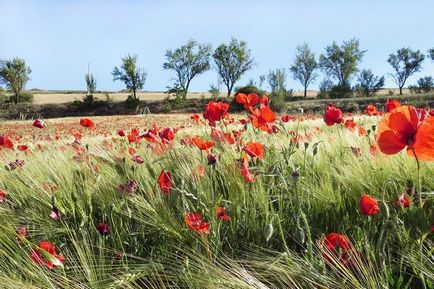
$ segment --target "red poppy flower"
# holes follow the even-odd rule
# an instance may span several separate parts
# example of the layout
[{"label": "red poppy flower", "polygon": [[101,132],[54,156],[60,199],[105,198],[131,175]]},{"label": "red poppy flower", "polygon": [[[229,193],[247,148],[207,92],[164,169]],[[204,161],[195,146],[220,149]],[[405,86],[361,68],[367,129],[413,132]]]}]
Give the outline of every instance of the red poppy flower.
[{"label": "red poppy flower", "polygon": [[419,160],[434,160],[434,117],[430,116],[425,118],[425,113],[411,106],[400,106],[391,112],[385,115],[378,126],[377,133],[377,142],[381,151],[386,154],[395,154],[407,147],[407,153],[414,156],[415,153]]},{"label": "red poppy flower", "polygon": [[28,150],[28,146],[24,145],[18,145],[17,148],[18,150],[23,151],[27,151]]},{"label": "red poppy flower", "polygon": [[351,244],[349,240],[346,236],[336,233],[330,233],[325,236],[323,243],[325,249],[322,254],[325,260],[332,263],[335,258],[336,260],[347,267],[352,265],[351,257],[355,255],[352,248]]},{"label": "red poppy flower", "polygon": [[171,128],[165,128],[163,131],[159,132],[159,135],[162,140],[166,143],[168,143],[172,141],[175,137],[175,131]]},{"label": "red poppy flower", "polygon": [[163,192],[165,195],[169,194],[171,188],[173,188],[172,177],[171,173],[166,171],[162,170],[158,178],[158,181],[157,181],[160,188]]},{"label": "red poppy flower", "polygon": [[13,149],[14,147],[13,142],[6,136],[1,136],[0,134],[0,147],[4,147],[9,149]]},{"label": "red poppy flower", "polygon": [[130,143],[137,142],[139,141],[139,133],[137,129],[135,128],[131,130],[130,134],[128,134],[127,138]]},{"label": "red poppy flower", "polygon": [[262,104],[261,104],[259,109],[257,108],[253,110],[252,108],[251,111],[252,115],[251,117],[252,121],[252,125],[256,128],[258,128],[263,131],[268,131],[266,132],[272,133],[273,132],[272,123],[276,120],[276,116],[269,106]]},{"label": "red poppy flower", "polygon": [[194,114],[190,117],[197,125],[199,122],[199,120],[200,118],[198,114]]},{"label": "red poppy flower", "polygon": [[80,121],[80,125],[87,128],[94,128],[95,124],[94,123],[91,119],[86,118],[82,118]]},{"label": "red poppy flower", "polygon": [[223,207],[218,207],[216,211],[217,213],[217,217],[221,220],[226,221],[231,219],[231,217],[227,215],[227,209]]},{"label": "red poppy flower", "polygon": [[355,131],[354,130],[356,126],[356,124],[353,119],[347,119],[344,124],[345,128],[350,129],[351,131]]},{"label": "red poppy flower", "polygon": [[119,136],[124,137],[126,135],[124,130],[118,130],[117,133]]},{"label": "red poppy flower", "polygon": [[251,157],[257,157],[261,159],[264,159],[264,150],[265,146],[262,144],[261,143],[249,142],[243,147],[243,151],[244,151]]},{"label": "red poppy flower", "polygon": [[97,227],[96,225],[98,231],[101,235],[105,236],[109,235],[110,231],[110,226],[106,223],[99,223],[98,225],[97,223]]},{"label": "red poppy flower", "polygon": [[400,101],[396,99],[394,99],[390,101],[388,100],[390,99],[387,99],[385,105],[385,110],[387,113],[392,111],[400,106]]},{"label": "red poppy flower", "polygon": [[208,120],[211,126],[215,126],[215,122],[220,120],[224,117],[228,115],[229,104],[218,101],[220,102],[215,102],[212,100],[207,103],[207,104],[205,108],[205,112],[203,115],[204,118]]},{"label": "red poppy flower", "polygon": [[260,102],[260,97],[255,93],[246,94],[242,93],[237,93],[236,96],[236,101],[241,104],[243,104],[244,108],[247,109],[250,107],[252,107]]},{"label": "red poppy flower", "polygon": [[42,129],[43,128],[46,126],[44,122],[40,119],[36,119],[33,124],[34,127]]},{"label": "red poppy flower", "polygon": [[6,200],[7,195],[5,191],[0,190],[0,203],[4,203]]},{"label": "red poppy flower", "polygon": [[398,197],[398,198],[396,202],[396,206],[399,208],[403,207],[406,208],[410,206],[410,204],[411,204],[409,199],[405,193],[404,193],[402,194]]},{"label": "red poppy flower", "polygon": [[369,104],[365,110],[365,113],[370,116],[375,116],[380,115],[380,112],[378,111],[376,106],[372,104]]},{"label": "red poppy flower", "polygon": [[334,106],[332,103],[329,103],[325,108],[323,118],[325,123],[329,126],[331,126],[335,124],[339,124],[344,122],[342,111]]},{"label": "red poppy flower", "polygon": [[281,116],[281,120],[286,123],[287,122],[294,120],[295,120],[295,117],[287,114]]},{"label": "red poppy flower", "polygon": [[214,142],[212,141],[204,141],[201,137],[197,136],[191,139],[192,143],[196,146],[201,150],[207,150],[211,148],[214,144]]},{"label": "red poppy flower", "polygon": [[50,269],[50,270],[58,266],[62,266],[66,259],[61,255],[56,253],[56,246],[48,241],[41,241],[36,248],[31,250],[30,255],[33,261],[37,264],[42,266],[43,265]]},{"label": "red poppy flower", "polygon": [[244,157],[238,161],[240,161],[240,172],[241,174],[244,178],[246,182],[251,183],[255,182],[255,178],[254,175],[249,168],[249,163],[247,157]]},{"label": "red poppy flower", "polygon": [[201,215],[198,213],[193,212],[189,212],[185,217],[184,220],[185,224],[191,229],[197,232],[202,233],[209,234],[209,229],[210,223],[208,222],[204,222]]},{"label": "red poppy flower", "polygon": [[359,136],[362,137],[366,136],[367,134],[367,132],[365,128],[363,127],[359,127],[358,132]]},{"label": "red poppy flower", "polygon": [[379,205],[378,207],[378,202],[376,199],[369,195],[364,194],[360,199],[360,207],[362,214],[368,216],[377,214],[380,210]]}]

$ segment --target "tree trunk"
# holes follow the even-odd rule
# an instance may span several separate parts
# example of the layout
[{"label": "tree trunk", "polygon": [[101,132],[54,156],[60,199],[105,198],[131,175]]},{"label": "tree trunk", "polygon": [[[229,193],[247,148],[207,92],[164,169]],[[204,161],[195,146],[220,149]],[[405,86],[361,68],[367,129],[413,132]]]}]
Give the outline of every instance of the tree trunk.
[{"label": "tree trunk", "polygon": [[400,93],[400,95],[404,94],[402,92],[402,86],[399,87]]},{"label": "tree trunk", "polygon": [[233,84],[229,86],[227,86],[228,89],[227,98],[230,98],[231,93],[233,88]]},{"label": "tree trunk", "polygon": [[304,98],[308,97],[307,96],[307,88],[305,85],[304,92]]},{"label": "tree trunk", "polygon": [[137,98],[136,95],[136,90],[134,87],[133,91],[133,95],[135,99]]}]

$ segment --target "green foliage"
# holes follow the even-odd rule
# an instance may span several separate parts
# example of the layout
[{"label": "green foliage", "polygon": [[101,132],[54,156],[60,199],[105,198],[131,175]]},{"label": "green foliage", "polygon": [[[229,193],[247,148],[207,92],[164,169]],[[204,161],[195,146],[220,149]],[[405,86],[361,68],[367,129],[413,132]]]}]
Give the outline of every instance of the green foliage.
[{"label": "green foliage", "polygon": [[136,97],[133,95],[128,95],[128,96],[124,103],[127,108],[130,109],[136,109],[141,103],[140,99]]},{"label": "green foliage", "polygon": [[394,53],[389,55],[388,62],[393,68],[396,71],[392,74],[391,74],[395,82],[398,86],[400,91],[400,95],[402,95],[402,90],[408,78],[415,73],[420,71],[422,67],[421,65],[425,58],[425,56],[419,51],[421,50],[414,51],[409,48],[401,48]]},{"label": "green foliage", "polygon": [[352,97],[353,95],[353,90],[349,84],[335,84],[331,89],[329,95],[329,97],[334,99],[339,98],[345,98]]},{"label": "green foliage", "polygon": [[268,81],[271,91],[271,93],[275,94],[278,93],[283,93],[283,95],[286,91],[286,79],[287,77],[285,69],[277,69],[275,70],[270,70],[268,75],[267,77]]},{"label": "green foliage", "polygon": [[137,66],[137,55],[132,55],[128,54],[128,55],[122,58],[122,63],[121,68],[115,67],[112,73],[113,79],[115,81],[119,80],[124,83],[128,91],[133,92],[133,97],[137,99],[137,91],[143,88],[146,80],[147,74],[144,69]]},{"label": "green foliage", "polygon": [[0,84],[3,84],[14,93],[13,97],[11,98],[14,102],[19,103],[22,101],[20,98],[21,93],[29,79],[29,74],[31,73],[31,69],[26,65],[25,60],[17,57],[10,60],[0,60]]},{"label": "green foliage", "polygon": [[430,57],[433,61],[434,59],[434,48],[430,49],[428,51],[428,57]]},{"label": "green foliage", "polygon": [[88,72],[89,73],[85,74],[85,78],[87,89],[87,93],[83,99],[83,104],[84,104],[91,107],[94,103],[95,102],[94,93],[95,93],[97,84],[96,83],[96,79],[93,74]]},{"label": "green foliage", "polygon": [[319,75],[315,72],[318,67],[318,63],[316,61],[314,54],[309,47],[307,43],[302,46],[297,47],[297,51],[296,56],[294,63],[290,68],[294,79],[300,81],[304,88],[304,97],[308,96],[307,95],[307,88]]},{"label": "green foliage", "polygon": [[169,70],[173,70],[176,74],[174,88],[177,88],[182,94],[178,93],[177,95],[181,97],[186,98],[190,84],[193,78],[201,74],[210,69],[211,44],[199,44],[193,40],[189,40],[186,44],[174,50],[167,50],[165,56],[167,61],[163,64],[163,68]]},{"label": "green foliage", "polygon": [[349,41],[344,41],[340,46],[335,42],[332,43],[332,45],[326,47],[325,53],[320,55],[319,61],[319,65],[324,72],[330,77],[335,78],[338,82],[337,86],[341,89],[350,86],[351,77],[358,72],[358,65],[361,61],[365,52],[360,50],[359,45],[359,41],[356,39],[352,39]]},{"label": "green foliage", "polygon": [[424,76],[426,77],[419,78],[418,82],[417,80],[417,85],[413,85],[409,86],[410,91],[413,93],[427,93],[431,91],[434,87],[434,82],[433,77],[429,76]]},{"label": "green foliage", "polygon": [[359,96],[363,96],[368,97],[374,96],[384,85],[385,80],[384,76],[380,77],[379,76],[375,76],[370,69],[363,69],[360,73],[358,77],[358,82],[359,82],[355,87],[355,89],[354,89]]},{"label": "green foliage", "polygon": [[18,99],[15,95],[11,95],[9,98],[9,102],[16,103],[32,103],[34,99],[34,95],[32,93],[28,92],[20,92],[19,97]]},{"label": "green foliage", "polygon": [[[0,206],[0,282],[10,288],[233,288],[328,288],[332,289],[431,288],[434,280],[432,240],[433,199],[429,192],[434,191],[434,165],[428,162],[422,164],[420,175],[424,197],[423,207],[413,203],[407,208],[396,208],[396,198],[408,189],[408,179],[418,181],[416,160],[404,152],[391,156],[373,156],[368,152],[373,139],[372,125],[378,125],[378,118],[357,117],[354,121],[371,132],[366,137],[339,126],[328,127],[316,121],[301,121],[279,124],[279,134],[260,133],[248,126],[242,140],[265,143],[265,159],[250,160],[256,182],[247,184],[239,172],[240,151],[233,145],[218,143],[212,149],[220,158],[215,166],[207,166],[206,154],[194,147],[182,145],[180,140],[187,135],[199,135],[210,138],[202,126],[188,127],[179,131],[169,150],[163,154],[156,154],[150,146],[132,144],[118,137],[107,146],[108,139],[97,136],[127,126],[131,119],[123,123],[113,123],[110,129],[97,127],[91,132],[83,131],[81,159],[77,155],[77,146],[64,145],[66,140],[44,142],[44,150],[32,149],[23,167],[14,171],[0,170],[1,189],[7,191],[7,199]],[[353,265],[347,267],[334,257],[324,257],[323,236],[332,232],[344,234],[350,239],[355,254],[350,259]],[[66,257],[64,267],[50,270],[36,264],[30,259],[29,251],[42,240],[48,240],[56,244],[57,251]],[[189,229],[183,221],[187,212],[199,212],[211,226],[210,235],[200,234]],[[379,214],[370,217],[364,216],[359,211],[359,199],[364,192],[379,200]],[[156,182],[161,169],[170,171],[175,186],[168,195],[163,194]],[[131,179],[137,181],[138,189],[133,193],[120,192],[116,187]],[[299,146],[290,140],[313,131],[315,127],[320,127],[310,140]],[[143,164],[134,163],[127,151],[133,145],[144,160]],[[61,220],[51,220],[52,196],[62,215]],[[110,234],[101,236],[95,228],[101,221],[110,225]],[[221,221],[216,214],[217,207],[225,207],[232,220]],[[134,118],[134,127],[149,127],[153,119]],[[28,227],[28,234],[24,239],[16,233],[19,226]],[[203,166],[205,173],[202,177],[194,173],[198,166]],[[355,156],[350,146],[358,146],[363,154]],[[0,128],[17,127],[15,123],[2,123]],[[228,124],[227,131],[242,127]],[[14,160],[15,153],[4,157]],[[26,131],[30,122],[24,125]]]},{"label": "green foliage", "polygon": [[210,85],[210,89],[208,91],[211,95],[213,99],[217,99],[220,95],[220,91],[218,87],[212,83]]},{"label": "green foliage", "polygon": [[319,85],[319,89],[318,96],[320,98],[327,98],[330,96],[330,92],[332,89],[334,85],[332,81],[331,80],[326,78],[327,79],[323,79]]},{"label": "green foliage", "polygon": [[246,72],[252,68],[253,64],[253,59],[250,51],[247,47],[247,43],[243,41],[239,41],[233,37],[229,43],[230,44],[222,44],[215,49],[213,56],[217,71],[223,82],[226,85],[228,93],[227,96],[229,97],[233,89],[234,85],[241,77]]}]

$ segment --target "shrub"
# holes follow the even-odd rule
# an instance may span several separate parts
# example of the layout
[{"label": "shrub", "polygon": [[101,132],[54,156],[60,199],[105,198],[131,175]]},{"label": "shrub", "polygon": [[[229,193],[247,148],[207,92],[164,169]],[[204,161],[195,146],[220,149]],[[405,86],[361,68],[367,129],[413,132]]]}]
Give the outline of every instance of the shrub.
[{"label": "shrub", "polygon": [[219,88],[212,83],[211,85],[210,83],[210,89],[208,91],[211,95],[213,99],[217,99],[220,95],[220,91]]},{"label": "shrub", "polygon": [[137,98],[132,95],[128,95],[128,96],[124,103],[127,108],[132,109],[136,109],[139,104],[140,106],[140,99]]},{"label": "shrub", "polygon": [[434,82],[432,77],[430,76],[426,76],[421,78],[420,78],[417,83],[418,83],[418,87],[420,91],[425,93],[429,92],[433,89],[434,85]]},{"label": "shrub", "polygon": [[[34,95],[32,93],[28,92],[20,92],[19,97],[19,102],[23,102],[32,103],[34,99]],[[15,95],[13,95],[9,97],[9,101],[12,102],[17,103],[18,101]]]},{"label": "shrub", "polygon": [[333,86],[330,92],[330,98],[345,98],[352,97],[353,95],[353,91],[351,87],[347,84],[341,84],[343,85],[338,84]]},{"label": "shrub", "polygon": [[325,79],[320,83],[319,88],[318,98],[328,98],[332,89],[334,85],[333,82],[329,79]]}]

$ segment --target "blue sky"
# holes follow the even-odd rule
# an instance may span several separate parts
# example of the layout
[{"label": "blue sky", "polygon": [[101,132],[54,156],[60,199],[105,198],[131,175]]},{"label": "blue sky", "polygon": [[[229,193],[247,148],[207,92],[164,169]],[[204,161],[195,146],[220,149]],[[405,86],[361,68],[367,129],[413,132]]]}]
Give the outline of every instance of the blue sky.
[{"label": "blue sky", "polygon": [[[165,49],[178,47],[191,38],[201,42],[211,43],[215,47],[223,42],[228,42],[232,36],[247,42],[255,59],[255,66],[238,84],[244,84],[251,78],[256,80],[271,69],[289,67],[293,62],[296,46],[307,42],[318,56],[334,40],[339,42],[355,37],[360,40],[361,48],[367,51],[360,68],[372,68],[375,74],[386,75],[392,71],[386,60],[390,53],[404,46],[424,51],[434,46],[433,32],[434,22],[434,1],[371,0],[359,1],[342,0],[268,1],[203,0],[121,1],[66,0],[60,1],[50,0],[0,0],[0,58],[23,57],[33,69],[27,88],[58,89],[85,89],[84,75],[89,63],[101,90],[118,90],[123,88],[122,83],[114,83],[110,74],[114,66],[120,64],[120,58],[128,53],[136,53],[139,57],[139,64],[147,69],[149,75],[144,90],[161,91],[170,83],[173,73],[162,69]],[[217,73],[212,69],[192,81],[191,89],[195,91],[207,91],[210,83],[217,83]],[[414,83],[418,78],[427,75],[434,75],[434,62],[426,59],[422,72],[411,78],[407,84]],[[302,89],[297,82],[288,77],[288,88]],[[386,86],[394,86],[392,79],[387,76]],[[316,89],[323,75],[311,86]]]}]

